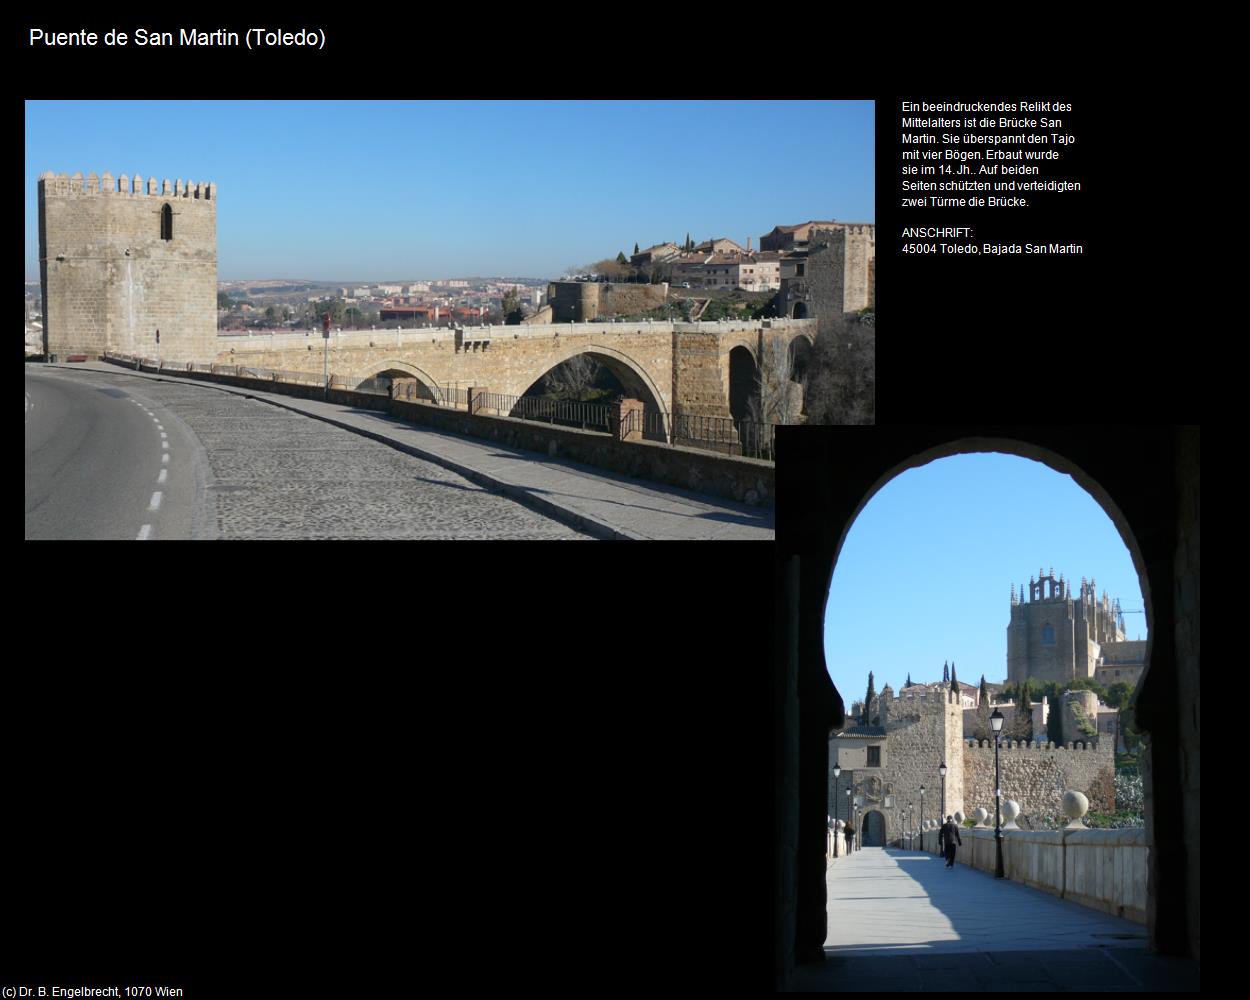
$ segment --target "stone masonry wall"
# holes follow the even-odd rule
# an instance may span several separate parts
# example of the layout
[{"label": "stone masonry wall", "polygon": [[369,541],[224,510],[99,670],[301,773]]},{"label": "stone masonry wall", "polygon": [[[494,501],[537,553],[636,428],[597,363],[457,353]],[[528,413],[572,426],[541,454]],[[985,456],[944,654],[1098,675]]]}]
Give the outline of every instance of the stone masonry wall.
[{"label": "stone masonry wall", "polygon": [[[1088,795],[1091,811],[1112,811],[1114,807],[1114,756],[1112,740],[1100,740],[1083,749],[1080,745],[1053,749],[1004,741],[999,751],[1003,797],[1019,802],[1024,814],[1044,813],[1059,814],[1063,792],[1071,788]],[[972,742],[964,745],[965,814],[978,807],[985,808],[992,818],[994,810],[994,783],[995,753],[992,742],[986,740],[982,746]]]},{"label": "stone masonry wall", "polygon": [[607,283],[600,286],[604,289],[600,302],[600,316],[629,315],[644,313],[667,302],[668,284]]},{"label": "stone masonry wall", "polygon": [[[894,712],[910,712],[896,701],[890,708],[886,745],[882,754],[882,768],[865,770],[861,775],[857,772],[857,795],[875,787],[869,779],[879,776],[882,813],[886,818],[887,840],[896,836],[902,822],[902,809],[906,805],[919,809],[921,805],[919,789],[922,784],[925,788],[923,819],[936,819],[941,809],[941,779],[938,769],[942,762],[948,724],[946,706],[939,704],[916,713],[895,717]],[[961,797],[960,780],[948,774],[947,789],[948,812],[953,812],[952,803]],[[893,806],[885,809],[884,801],[887,796],[893,796]]]},{"label": "stone masonry wall", "polygon": [[642,313],[664,304],[667,299],[668,285],[628,283],[567,281],[548,283],[548,297],[555,322],[579,322],[592,320],[600,316],[627,315]]},{"label": "stone masonry wall", "polygon": [[717,334],[679,331],[672,334],[673,374],[673,391],[678,413],[705,416],[730,417],[728,389],[721,377],[720,354],[720,338]]},{"label": "stone masonry wall", "polygon": [[[207,360],[216,352],[216,191],[214,185],[136,179],[104,177],[44,173],[39,180],[40,254],[48,349],[52,354],[156,353],[155,333],[161,331],[160,356],[171,361]],[[162,239],[162,209],[170,206],[172,239]]]}]

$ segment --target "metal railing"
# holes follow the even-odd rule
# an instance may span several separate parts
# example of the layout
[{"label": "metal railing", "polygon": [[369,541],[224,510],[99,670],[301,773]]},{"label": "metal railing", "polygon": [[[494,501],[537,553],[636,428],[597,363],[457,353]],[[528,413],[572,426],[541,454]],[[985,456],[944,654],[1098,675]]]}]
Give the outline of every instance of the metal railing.
[{"label": "metal railing", "polygon": [[540,397],[516,396],[485,392],[475,397],[481,402],[474,405],[475,412],[492,411],[497,415],[608,433],[611,428],[611,407],[604,404],[549,399]]},{"label": "metal railing", "polygon": [[775,461],[775,425],[750,422],[721,417],[680,414],[673,417],[672,443],[719,451],[727,453]]}]

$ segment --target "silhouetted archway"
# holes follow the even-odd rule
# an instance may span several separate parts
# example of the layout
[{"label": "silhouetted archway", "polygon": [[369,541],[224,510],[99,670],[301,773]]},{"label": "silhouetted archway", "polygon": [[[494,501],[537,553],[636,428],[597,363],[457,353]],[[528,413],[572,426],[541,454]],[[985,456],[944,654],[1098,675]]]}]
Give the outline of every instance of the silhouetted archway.
[{"label": "silhouetted archway", "polygon": [[[1198,955],[1199,930],[1198,645],[1199,429],[1134,427],[1114,434],[1115,447],[1107,447],[1107,436],[1083,427],[961,425],[878,427],[870,438],[802,429],[777,442],[787,460],[778,464],[779,494],[822,501],[796,503],[790,509],[784,543],[780,533],[777,584],[781,629],[776,645],[779,666],[775,691],[775,718],[784,721],[775,740],[775,787],[795,789],[777,800],[778,860],[793,852],[794,883],[781,882],[778,899],[793,898],[792,910],[776,907],[779,981],[797,959],[820,958],[827,928],[823,834],[827,818],[828,728],[844,724],[846,705],[828,677],[823,648],[824,612],[838,553],[858,513],[883,484],[906,469],[955,453],[997,451],[1035,459],[1072,478],[1096,499],[1118,529],[1138,573],[1146,612],[1148,663],[1136,696],[1137,719],[1151,735],[1155,750],[1140,762],[1147,782],[1148,877],[1147,916],[1151,945],[1163,953]],[[1152,824],[1167,824],[1175,836],[1154,837]]]},{"label": "silhouetted archway", "polygon": [[861,842],[863,846],[885,846],[886,828],[884,818],[880,812],[874,809],[864,814],[862,818],[862,838]]},{"label": "silhouetted archway", "polygon": [[747,419],[749,401],[757,392],[756,384],[758,369],[753,353],[747,347],[737,346],[732,349],[729,356],[729,406],[731,414],[735,420]]},{"label": "silhouetted archway", "polygon": [[791,342],[789,348],[791,379],[796,382],[802,382],[805,377],[812,349],[812,345],[806,336],[797,336]]},{"label": "silhouetted archway", "polygon": [[792,310],[792,317],[797,319],[808,318],[808,309],[806,303],[801,301],[795,303]]}]

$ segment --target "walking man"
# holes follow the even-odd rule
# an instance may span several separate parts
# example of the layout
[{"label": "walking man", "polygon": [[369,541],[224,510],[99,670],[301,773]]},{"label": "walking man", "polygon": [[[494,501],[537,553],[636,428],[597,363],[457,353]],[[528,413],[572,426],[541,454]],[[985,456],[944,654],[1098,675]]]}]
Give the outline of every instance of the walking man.
[{"label": "walking man", "polygon": [[939,845],[945,855],[947,862],[945,868],[953,868],[957,845],[962,846],[958,827],[953,820],[953,816],[947,816],[939,835]]}]

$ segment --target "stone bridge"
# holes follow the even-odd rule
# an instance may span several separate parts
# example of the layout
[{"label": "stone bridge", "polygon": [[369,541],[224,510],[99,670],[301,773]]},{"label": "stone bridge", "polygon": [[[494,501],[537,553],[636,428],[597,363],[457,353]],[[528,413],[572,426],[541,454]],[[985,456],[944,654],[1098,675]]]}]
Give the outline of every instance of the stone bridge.
[{"label": "stone bridge", "polygon": [[[448,388],[475,388],[520,397],[551,369],[578,355],[589,355],[607,367],[621,381],[627,393],[662,415],[667,428],[673,415],[741,417],[763,350],[780,340],[801,363],[816,336],[815,319],[750,321],[613,323],[603,322],[332,332],[328,341],[330,373],[341,378],[412,377],[427,388],[433,398],[442,400]],[[319,332],[218,338],[218,363],[322,374],[323,338]]]}]

